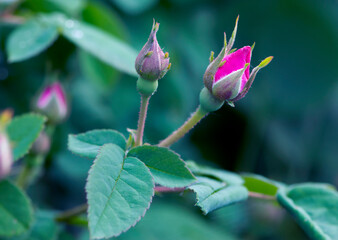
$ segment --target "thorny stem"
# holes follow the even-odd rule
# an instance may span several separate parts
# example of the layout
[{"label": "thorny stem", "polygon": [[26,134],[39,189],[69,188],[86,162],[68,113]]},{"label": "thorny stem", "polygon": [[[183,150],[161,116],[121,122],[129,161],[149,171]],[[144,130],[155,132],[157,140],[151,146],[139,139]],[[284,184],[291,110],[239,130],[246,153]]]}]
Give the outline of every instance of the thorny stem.
[{"label": "thorny stem", "polygon": [[168,147],[180,139],[187,133],[203,118],[207,115],[207,112],[203,111],[200,106],[196,109],[196,110],[191,116],[180,128],[175,131],[165,139],[161,141],[158,145],[158,146],[163,147]]},{"label": "thorny stem", "polygon": [[56,216],[55,220],[59,222],[68,222],[73,218],[81,214],[86,213],[87,209],[88,209],[88,205],[87,204],[83,204],[78,206],[77,206],[71,209],[67,210],[63,212],[62,212]]},{"label": "thorny stem", "polygon": [[135,146],[139,146],[143,144],[143,136],[145,123],[147,112],[148,107],[150,98],[150,96],[147,96],[141,95],[141,103],[139,116],[138,123],[138,128],[136,133],[136,137]]},{"label": "thorny stem", "polygon": [[[17,185],[23,189],[25,189],[31,184],[38,178],[40,174],[46,159],[48,152],[46,153],[32,153],[26,156],[21,171],[17,177]],[[53,133],[54,135],[55,126],[51,125],[47,125],[45,129],[46,133],[51,141],[52,141]]]},{"label": "thorny stem", "polygon": [[[71,224],[80,225],[86,225],[86,221],[79,219],[75,218],[82,214],[86,212],[88,208],[88,204],[83,204],[81,205],[80,205],[60,213],[56,216],[55,220],[59,222],[63,222]],[[178,192],[182,192],[186,189],[184,187],[170,188],[161,186],[157,186],[154,190],[159,193]],[[275,200],[275,197],[252,192],[249,192],[249,196],[255,198],[263,199],[268,200]]]},{"label": "thorny stem", "polygon": [[17,184],[20,188],[25,189],[34,181],[39,174],[40,172],[41,166],[43,165],[45,157],[44,155],[37,155],[31,154],[33,155],[28,155],[22,168],[22,169],[17,178]]},{"label": "thorny stem", "polygon": [[[187,188],[181,187],[171,188],[160,186],[158,186],[154,188],[155,192],[160,193],[178,192],[182,192]],[[249,192],[249,197],[254,198],[256,198],[266,200],[276,200],[276,197],[262,194],[253,192]]]}]

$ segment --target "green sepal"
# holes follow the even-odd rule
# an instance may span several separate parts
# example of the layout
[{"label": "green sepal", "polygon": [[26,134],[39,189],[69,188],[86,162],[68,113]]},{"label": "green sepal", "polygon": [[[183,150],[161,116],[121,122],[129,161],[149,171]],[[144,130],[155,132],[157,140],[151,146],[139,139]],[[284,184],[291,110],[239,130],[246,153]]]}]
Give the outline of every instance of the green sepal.
[{"label": "green sepal", "polygon": [[140,77],[139,77],[137,81],[137,89],[141,95],[146,96],[146,97],[151,96],[156,92],[158,85],[158,80],[152,81],[146,80]]},{"label": "green sepal", "polygon": [[225,102],[218,99],[205,87],[201,90],[199,98],[201,110],[206,113],[215,111],[219,109],[223,106],[224,103]]},{"label": "green sepal", "polygon": [[241,80],[244,73],[249,64],[247,62],[243,68],[235,71],[229,74],[223,78],[214,83],[212,89],[212,94],[217,98],[224,101],[225,100],[230,100],[235,98],[240,92],[241,84]]}]

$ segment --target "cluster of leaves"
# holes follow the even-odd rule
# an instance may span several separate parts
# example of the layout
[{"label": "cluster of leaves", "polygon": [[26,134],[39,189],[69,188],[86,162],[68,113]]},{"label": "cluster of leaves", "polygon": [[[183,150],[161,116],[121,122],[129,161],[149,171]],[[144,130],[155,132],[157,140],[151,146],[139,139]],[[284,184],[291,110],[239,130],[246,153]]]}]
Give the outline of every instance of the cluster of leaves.
[{"label": "cluster of leaves", "polygon": [[[127,141],[123,135],[113,130],[95,130],[81,134],[69,136],[69,149],[74,153],[83,157],[93,160],[86,187],[89,208],[88,213],[90,236],[94,239],[109,238],[120,234],[136,224],[144,215],[151,203],[157,185],[172,188],[180,188],[195,191],[198,205],[205,214],[222,207],[247,199],[249,194],[256,194],[269,198],[276,199],[285,209],[291,213],[302,228],[314,239],[334,239],[337,233],[337,213],[338,194],[332,186],[321,184],[300,184],[288,186],[256,175],[240,175],[222,170],[198,165],[191,161],[185,163],[178,154],[166,148],[147,145],[132,147],[131,141]],[[0,224],[0,236],[12,239],[53,239],[50,234],[58,232],[54,214],[40,210],[33,211],[33,206],[28,196],[10,180],[1,180],[0,185],[0,211],[1,215]],[[13,145],[14,158],[17,160],[27,154],[29,150],[44,126],[45,117],[35,114],[26,114],[12,120],[8,126],[7,131]]]},{"label": "cluster of leaves", "polygon": [[30,20],[15,30],[8,39],[7,50],[9,57],[9,62],[15,62],[25,60],[34,56],[50,46],[57,38],[60,34],[72,42],[95,56],[99,59],[116,68],[121,71],[132,75],[136,75],[134,67],[134,60],[136,57],[136,51],[123,42],[96,28],[82,22],[67,17],[61,13],[53,13],[49,14],[42,14]]},{"label": "cluster of leaves", "polygon": [[95,130],[82,134],[69,136],[69,149],[74,153],[90,159],[95,159],[90,171],[86,188],[89,208],[88,213],[89,228],[92,238],[107,238],[118,235],[136,224],[149,208],[154,192],[155,184],[170,188],[184,187],[195,192],[198,205],[205,214],[225,206],[248,199],[249,192],[254,195],[256,194],[273,199],[277,198],[278,202],[294,216],[296,220],[310,236],[316,236],[315,239],[333,239],[337,232],[336,223],[338,194],[332,186],[316,184],[304,184],[288,186],[256,175],[240,175],[222,170],[197,165],[193,162],[187,162],[186,166],[180,156],[167,148],[145,145],[131,148],[131,144],[127,144],[122,134],[112,130]]},{"label": "cluster of leaves", "polygon": [[[24,192],[9,180],[3,179],[5,180],[0,180],[0,216],[1,214],[0,223],[0,237],[9,237],[24,234],[30,229],[34,220],[32,203],[26,193]],[[13,147],[13,160],[16,161],[18,160],[28,153],[30,149],[42,130],[43,130],[46,119],[42,116],[37,114],[26,114],[15,118],[9,123],[6,130]]]}]

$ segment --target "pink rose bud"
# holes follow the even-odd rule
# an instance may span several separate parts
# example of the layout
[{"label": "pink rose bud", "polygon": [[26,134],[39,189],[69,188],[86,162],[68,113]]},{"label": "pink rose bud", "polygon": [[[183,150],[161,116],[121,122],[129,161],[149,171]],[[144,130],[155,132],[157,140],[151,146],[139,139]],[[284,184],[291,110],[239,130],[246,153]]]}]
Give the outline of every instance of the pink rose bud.
[{"label": "pink rose bud", "polygon": [[11,169],[12,164],[13,160],[11,147],[8,139],[6,134],[2,133],[0,133],[0,179],[1,179],[8,175]]},{"label": "pink rose bud", "polygon": [[40,94],[36,103],[36,108],[41,112],[48,117],[50,121],[55,122],[60,122],[64,120],[66,118],[68,111],[67,101],[66,96],[64,90],[62,86],[59,82],[55,82],[51,84],[46,86]]},{"label": "pink rose bud", "polygon": [[237,101],[245,96],[251,86],[258,71],[262,68],[269,64],[273,57],[269,57],[264,60],[250,73],[250,65],[252,49],[249,45],[235,51],[231,50],[232,46],[233,46],[237,30],[238,19],[237,17],[235,28],[227,46],[225,36],[225,45],[216,59],[213,59],[213,52],[212,52],[209,65],[204,75],[204,85],[214,97],[221,101],[227,101],[229,105],[233,105],[233,102]]},{"label": "pink rose bud", "polygon": [[170,68],[169,58],[169,54],[163,52],[158,43],[156,36],[156,34],[159,28],[159,23],[154,22],[153,26],[148,40],[142,49],[137,57],[135,62],[135,66],[136,70],[140,77],[146,80],[152,81],[156,81],[163,77]]}]

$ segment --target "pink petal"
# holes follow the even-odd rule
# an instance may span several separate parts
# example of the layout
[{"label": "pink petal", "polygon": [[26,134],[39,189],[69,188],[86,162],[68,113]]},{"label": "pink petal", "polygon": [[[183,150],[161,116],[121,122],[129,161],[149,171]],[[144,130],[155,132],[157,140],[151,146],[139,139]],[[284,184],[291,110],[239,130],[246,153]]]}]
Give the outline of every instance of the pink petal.
[{"label": "pink petal", "polygon": [[52,89],[53,93],[56,97],[56,99],[60,108],[61,114],[66,115],[67,111],[67,102],[65,94],[63,89],[60,83],[56,82],[53,84],[52,85]]},{"label": "pink petal", "polygon": [[[246,63],[250,63],[251,59],[251,48],[250,46],[246,46],[242,48],[224,57],[225,58],[221,61],[226,61],[224,65],[218,69],[215,75],[215,79],[214,82],[216,82],[231,73],[244,67]],[[241,89],[241,91],[249,78],[250,72],[249,67],[250,69],[250,65],[246,68],[242,78]]]},{"label": "pink petal", "polygon": [[7,175],[10,172],[13,160],[12,156],[12,152],[10,144],[8,139],[7,136],[2,133],[0,133],[0,179],[1,179]]},{"label": "pink petal", "polygon": [[51,86],[47,86],[41,94],[39,98],[38,99],[37,104],[39,108],[42,108],[46,106],[50,100],[52,96],[52,88]]}]

